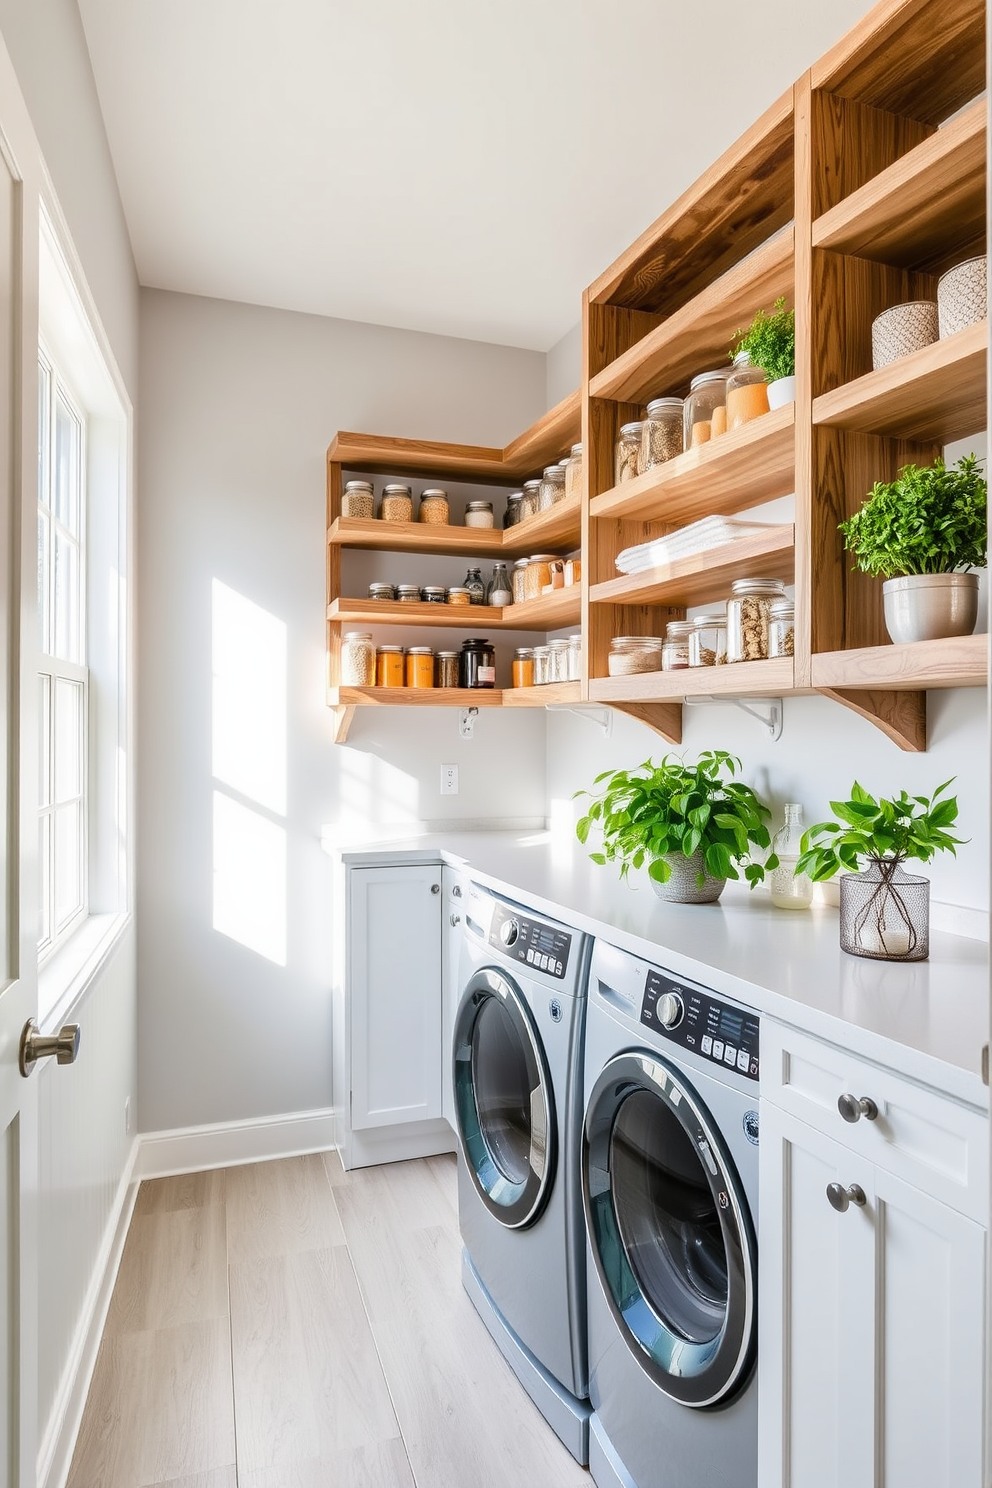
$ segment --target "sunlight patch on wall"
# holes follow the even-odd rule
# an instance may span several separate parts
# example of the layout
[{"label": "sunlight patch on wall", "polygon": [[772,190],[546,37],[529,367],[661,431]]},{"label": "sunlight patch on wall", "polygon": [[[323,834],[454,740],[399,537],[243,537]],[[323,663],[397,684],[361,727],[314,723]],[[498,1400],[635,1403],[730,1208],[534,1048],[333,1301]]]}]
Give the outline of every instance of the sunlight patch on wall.
[{"label": "sunlight patch on wall", "polygon": [[271,811],[285,816],[287,805],[287,624],[216,579],[212,580],[213,774],[216,780]]},{"label": "sunlight patch on wall", "polygon": [[213,929],[280,966],[286,966],[287,841],[285,829],[215,789],[213,803]]}]

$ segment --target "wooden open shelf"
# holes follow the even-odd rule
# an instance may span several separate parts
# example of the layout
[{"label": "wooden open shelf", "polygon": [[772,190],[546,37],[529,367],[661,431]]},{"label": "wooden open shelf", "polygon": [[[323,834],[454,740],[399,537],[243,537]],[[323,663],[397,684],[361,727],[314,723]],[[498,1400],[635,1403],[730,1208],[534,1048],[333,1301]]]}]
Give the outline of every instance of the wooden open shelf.
[{"label": "wooden open shelf", "polygon": [[882,688],[899,691],[987,686],[989,635],[981,633],[971,636],[818,654],[812,657],[812,680],[814,688],[859,690]]},{"label": "wooden open shelf", "polygon": [[719,667],[702,667],[591,679],[589,685],[589,701],[609,703],[621,701],[643,702],[680,700],[688,696],[739,696],[750,697],[777,696],[794,691],[794,670],[792,658],[778,658],[763,661],[745,662]]},{"label": "wooden open shelf", "polygon": [[457,629],[474,634],[493,629],[546,631],[578,624],[580,617],[580,588],[574,585],[528,601],[505,607],[383,601],[358,598],[339,598],[328,605],[326,618],[333,623]]},{"label": "wooden open shelf", "polygon": [[559,502],[547,510],[527,519],[504,531],[502,539],[503,554],[508,557],[525,556],[542,552],[564,553],[578,547],[581,533],[581,502],[574,498]]},{"label": "wooden open shelf", "polygon": [[504,689],[502,695],[503,705],[510,707],[531,707],[555,705],[569,706],[578,704],[581,700],[581,684],[577,681],[562,683],[548,684],[523,688]]},{"label": "wooden open shelf", "polygon": [[794,525],[784,524],[771,527],[763,534],[744,538],[642,573],[626,575],[591,586],[589,597],[591,604],[607,604],[692,607],[727,599],[733,579],[745,577],[779,577],[791,583],[794,570]]},{"label": "wooden open shelf", "polygon": [[921,269],[942,264],[948,254],[970,239],[980,244],[985,235],[986,163],[986,101],[980,100],[813,222],[812,246],[888,264]]},{"label": "wooden open shelf", "polygon": [[463,707],[470,706],[499,707],[502,703],[502,693],[499,689],[471,688],[439,689],[430,688],[343,687],[328,687],[327,694],[328,705],[334,707],[379,706],[448,706]]},{"label": "wooden open shelf", "polygon": [[650,470],[632,480],[592,498],[589,513],[596,518],[651,519],[682,525],[712,514],[729,514],[795,491],[795,405],[790,403]]},{"label": "wooden open shelf", "polygon": [[438,525],[416,522],[407,523],[385,522],[378,519],[337,518],[327,530],[327,542],[333,546],[395,552],[445,554],[491,558],[524,556],[543,551],[566,552],[578,546],[580,535],[580,503],[573,501],[563,502],[509,529],[467,527],[463,525]]},{"label": "wooden open shelf", "polygon": [[987,421],[986,401],[989,324],[987,319],[816,398],[813,404],[813,424],[927,443],[948,443],[984,429]]}]

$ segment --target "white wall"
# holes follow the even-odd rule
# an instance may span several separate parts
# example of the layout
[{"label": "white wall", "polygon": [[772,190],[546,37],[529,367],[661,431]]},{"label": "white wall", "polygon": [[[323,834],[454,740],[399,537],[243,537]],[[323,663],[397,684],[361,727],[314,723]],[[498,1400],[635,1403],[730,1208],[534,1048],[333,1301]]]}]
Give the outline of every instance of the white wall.
[{"label": "white wall", "polygon": [[[443,819],[544,816],[544,712],[481,713],[472,744],[457,740],[455,710],[358,710],[347,746],[334,746],[323,694],[325,451],[337,428],[501,444],[539,416],[545,405],[544,355],[145,290],[142,294],[140,504],[140,768],[139,1120],[145,1132],[330,1106],[328,860],[320,849],[321,826]],[[247,682],[246,759],[260,730],[272,734],[271,772],[288,777],[285,806],[258,806],[268,787],[242,776],[240,793],[219,789],[286,850],[286,882],[272,897],[289,904],[285,967],[214,929],[212,800],[216,785],[213,754],[211,684],[211,592],[215,579],[284,625],[289,680],[284,699],[270,671]],[[440,763],[460,764],[460,795],[441,799]],[[250,707],[267,690],[280,724],[273,732],[269,713],[251,722]],[[272,864],[247,875],[246,895]]]},{"label": "white wall", "polygon": [[581,358],[582,345],[581,336],[582,327],[580,320],[547,352],[546,369],[546,399],[548,408],[552,407],[580,386],[582,369]]}]

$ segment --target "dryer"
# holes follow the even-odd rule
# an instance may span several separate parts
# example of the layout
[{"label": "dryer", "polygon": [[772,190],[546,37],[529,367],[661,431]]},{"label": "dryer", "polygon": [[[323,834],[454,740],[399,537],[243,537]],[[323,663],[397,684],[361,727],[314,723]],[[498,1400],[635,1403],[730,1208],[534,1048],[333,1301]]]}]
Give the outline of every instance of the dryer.
[{"label": "dryer", "polygon": [[582,1106],[582,1059],[588,943],[585,935],[472,883],[464,902],[464,933],[459,979],[462,990],[453,1025],[453,1090],[459,1152],[458,1181],[464,1284],[497,1344],[546,1419],[579,1462],[587,1462],[588,1416],[585,1328],[584,1228],[579,1173]]},{"label": "dryer", "polygon": [[757,1488],[757,1403],[756,1380],[759,1018],[754,1011],[599,940],[591,960],[587,1015],[582,1180],[589,1255],[587,1282],[590,1389],[590,1470],[599,1488]]}]

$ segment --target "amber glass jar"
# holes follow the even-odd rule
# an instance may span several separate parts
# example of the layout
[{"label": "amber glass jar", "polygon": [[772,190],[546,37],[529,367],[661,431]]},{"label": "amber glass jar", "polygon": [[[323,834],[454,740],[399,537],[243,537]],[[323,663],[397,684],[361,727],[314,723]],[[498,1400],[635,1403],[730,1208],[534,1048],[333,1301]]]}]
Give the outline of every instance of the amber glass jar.
[{"label": "amber glass jar", "polygon": [[749,353],[743,352],[736,357],[726,385],[727,391],[726,403],[728,432],[769,411],[766,374],[762,368],[752,365]]},{"label": "amber glass jar", "polygon": [[514,688],[533,686],[535,682],[534,667],[534,648],[516,648],[512,664],[512,684]]},{"label": "amber glass jar", "polygon": [[376,655],[376,685],[380,687],[403,687],[405,683],[404,650],[402,646],[390,644],[379,646]]},{"label": "amber glass jar", "polygon": [[409,647],[406,656],[406,686],[412,688],[434,688],[434,661],[433,652],[430,647]]}]

